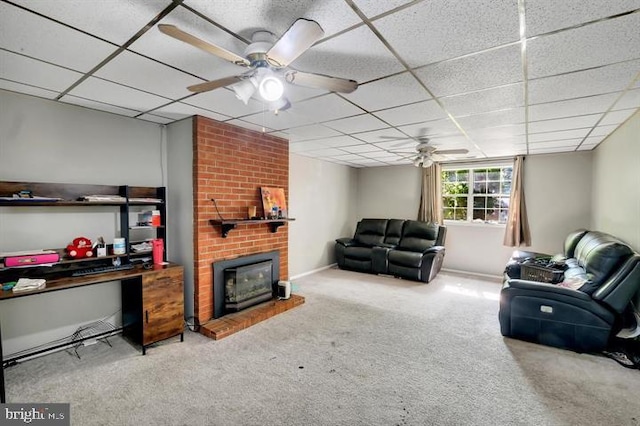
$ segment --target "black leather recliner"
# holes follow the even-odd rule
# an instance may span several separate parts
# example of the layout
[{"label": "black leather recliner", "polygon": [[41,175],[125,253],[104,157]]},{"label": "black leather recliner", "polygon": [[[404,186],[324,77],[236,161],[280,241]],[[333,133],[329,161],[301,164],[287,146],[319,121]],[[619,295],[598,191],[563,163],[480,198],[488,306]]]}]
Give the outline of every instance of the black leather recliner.
[{"label": "black leather recliner", "polygon": [[582,230],[571,233],[565,240],[564,254],[568,259],[567,264],[575,265],[564,272],[564,277],[575,276],[576,269],[586,278],[579,288],[566,288],[563,283],[551,284],[514,278],[513,269],[508,270],[513,277],[506,276],[501,292],[499,318],[501,333],[506,336],[581,352],[597,352],[606,348],[610,338],[620,330],[625,312],[629,312],[631,301],[640,289],[640,255],[636,253],[626,244],[613,236],[599,232]]},{"label": "black leather recliner", "polygon": [[340,268],[363,272],[378,274],[388,274],[398,277],[425,282],[431,281],[441,269],[445,252],[444,245],[446,233],[446,227],[435,224],[412,220],[390,219],[362,219],[358,224],[353,238],[341,238],[336,240],[335,251],[337,264]]}]

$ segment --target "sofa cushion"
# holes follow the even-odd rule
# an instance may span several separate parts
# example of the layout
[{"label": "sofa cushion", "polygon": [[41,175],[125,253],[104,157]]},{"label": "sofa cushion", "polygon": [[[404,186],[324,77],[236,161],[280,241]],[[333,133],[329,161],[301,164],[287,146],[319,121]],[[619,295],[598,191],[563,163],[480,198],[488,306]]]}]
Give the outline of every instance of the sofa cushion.
[{"label": "sofa cushion", "polygon": [[345,252],[345,257],[352,259],[371,260],[372,254],[372,248],[356,246],[346,247]]},{"label": "sofa cushion", "polygon": [[614,270],[616,270],[627,258],[633,254],[631,248],[614,237],[600,232],[590,231],[577,244],[574,254],[579,266],[583,267],[593,283],[593,291],[606,281]]},{"label": "sofa cushion", "polygon": [[433,246],[437,238],[439,228],[437,224],[419,221],[409,220],[404,224],[402,237],[399,244],[400,249],[421,252]]},{"label": "sofa cushion", "polygon": [[384,243],[384,238],[388,220],[386,219],[362,219],[357,226],[354,238],[358,243],[364,246],[371,247],[378,244]]},{"label": "sofa cushion", "polygon": [[402,231],[405,220],[397,219],[390,219],[388,222],[384,242],[387,244],[398,245],[402,235]]},{"label": "sofa cushion", "polygon": [[392,264],[415,268],[419,268],[422,262],[423,256],[421,252],[408,251],[402,250],[390,250],[388,255],[389,263]]},{"label": "sofa cushion", "polygon": [[568,258],[573,258],[576,246],[580,240],[588,231],[583,229],[581,229],[570,233],[565,239],[564,246],[564,255]]}]

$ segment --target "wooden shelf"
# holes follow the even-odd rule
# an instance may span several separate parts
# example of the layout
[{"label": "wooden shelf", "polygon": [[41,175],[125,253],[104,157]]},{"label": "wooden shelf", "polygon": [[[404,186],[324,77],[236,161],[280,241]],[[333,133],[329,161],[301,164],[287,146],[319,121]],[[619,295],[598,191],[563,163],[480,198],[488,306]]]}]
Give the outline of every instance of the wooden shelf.
[{"label": "wooden shelf", "polygon": [[240,219],[218,220],[210,220],[211,225],[221,227],[221,233],[223,238],[226,238],[229,232],[237,227],[237,225],[246,224],[259,224],[268,223],[271,229],[271,233],[275,233],[279,227],[284,225],[290,221],[296,220],[292,218],[280,218],[278,219]]}]

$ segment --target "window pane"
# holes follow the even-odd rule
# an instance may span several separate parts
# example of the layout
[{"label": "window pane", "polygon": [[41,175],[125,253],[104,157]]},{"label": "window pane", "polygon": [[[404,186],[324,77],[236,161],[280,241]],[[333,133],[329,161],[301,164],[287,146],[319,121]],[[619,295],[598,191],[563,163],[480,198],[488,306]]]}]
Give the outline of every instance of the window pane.
[{"label": "window pane", "polygon": [[500,179],[500,169],[498,168],[494,168],[496,169],[489,169],[487,175],[487,180],[492,181],[499,181]]},{"label": "window pane", "polygon": [[444,208],[443,211],[443,215],[444,219],[451,220],[455,219],[454,218],[454,209],[452,208]]},{"label": "window pane", "polygon": [[500,206],[500,199],[496,197],[488,197],[487,202],[487,207],[490,208],[499,208]]},{"label": "window pane", "polygon": [[502,209],[500,211],[500,218],[499,222],[502,223],[506,223],[507,221],[508,215],[508,211],[503,209]]},{"label": "window pane", "polygon": [[510,194],[511,192],[511,181],[503,181],[501,185],[501,193],[504,194]]},{"label": "window pane", "polygon": [[455,209],[455,219],[458,220],[466,220],[467,218],[467,212],[466,208],[458,208],[460,209]]},{"label": "window pane", "polygon": [[474,182],[485,181],[486,181],[486,169],[477,169],[479,170],[474,170],[473,179],[474,177]]},{"label": "window pane", "polygon": [[499,220],[499,210],[497,209],[488,209],[486,215],[486,219],[487,221],[496,222]]},{"label": "window pane", "polygon": [[442,178],[443,182],[455,182],[456,180],[456,172],[454,171],[443,171],[442,174]]},{"label": "window pane", "polygon": [[484,221],[485,219],[485,210],[483,209],[474,209],[473,212],[473,220],[479,220]]},{"label": "window pane", "polygon": [[486,197],[477,197],[477,196],[473,198],[474,208],[482,208],[482,209],[486,208]]},{"label": "window pane", "polygon": [[443,202],[443,207],[455,207],[455,197],[450,197],[446,196],[442,198]]},{"label": "window pane", "polygon": [[501,199],[500,197],[500,207],[504,209],[508,209],[510,201],[510,198],[506,197],[502,197]]},{"label": "window pane", "polygon": [[469,171],[467,170],[458,170],[457,172],[456,170],[457,180],[457,181],[462,182],[467,182],[469,179]]},{"label": "window pane", "polygon": [[443,194],[453,194],[457,192],[455,192],[456,184],[454,183],[448,183],[448,182],[443,184]]},{"label": "window pane", "polygon": [[468,199],[465,195],[464,197],[457,197],[456,200],[456,207],[467,207],[468,203]]},{"label": "window pane", "polygon": [[487,191],[487,184],[484,182],[474,182],[474,194],[485,194]]},{"label": "window pane", "polygon": [[488,183],[487,184],[487,193],[494,194],[495,194],[499,193],[500,189],[500,183],[498,182],[490,182]]},{"label": "window pane", "polygon": [[511,181],[512,179],[512,168],[510,167],[506,168],[503,168],[502,171],[502,179],[505,180]]}]

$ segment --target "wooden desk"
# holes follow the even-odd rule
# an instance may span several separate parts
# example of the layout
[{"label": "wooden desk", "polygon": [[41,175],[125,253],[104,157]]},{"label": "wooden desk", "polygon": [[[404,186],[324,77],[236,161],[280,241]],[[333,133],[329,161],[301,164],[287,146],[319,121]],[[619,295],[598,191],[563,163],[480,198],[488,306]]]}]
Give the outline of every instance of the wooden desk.
[{"label": "wooden desk", "polygon": [[[42,294],[49,292],[121,280],[122,294],[122,310],[123,336],[141,346],[143,355],[146,353],[146,347],[161,340],[180,335],[183,341],[184,319],[183,266],[170,264],[168,265],[153,265],[149,270],[139,265],[132,269],[78,277],[67,277],[48,280],[45,288],[26,292],[15,293],[0,290],[0,301]],[[0,369],[0,402],[6,403],[4,371],[5,360]],[[2,338],[0,329],[0,360],[2,360]]]}]

